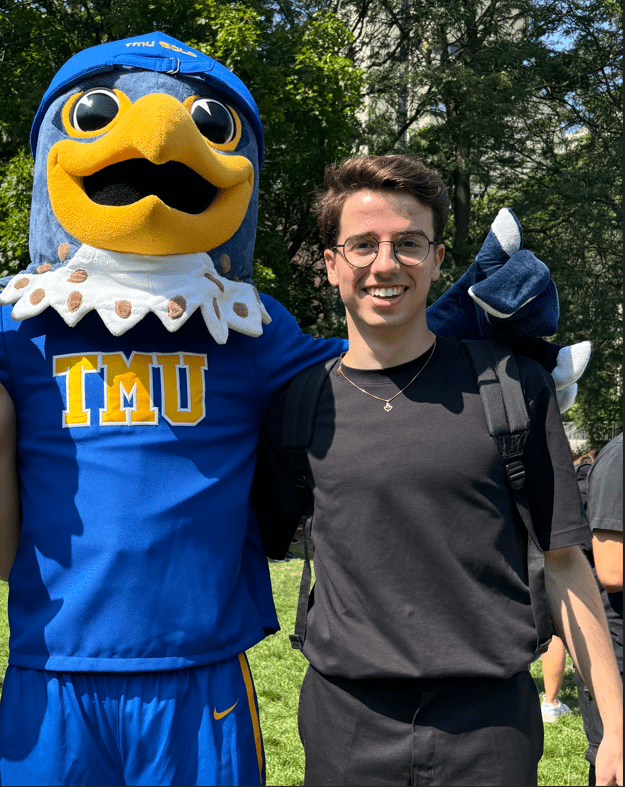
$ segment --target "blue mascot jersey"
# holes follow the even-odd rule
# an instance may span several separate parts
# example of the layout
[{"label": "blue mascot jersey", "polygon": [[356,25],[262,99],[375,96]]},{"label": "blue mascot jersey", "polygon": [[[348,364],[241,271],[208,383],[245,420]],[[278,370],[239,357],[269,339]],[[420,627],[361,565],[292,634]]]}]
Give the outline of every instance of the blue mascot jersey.
[{"label": "blue mascot jersey", "polygon": [[217,345],[209,335],[198,310],[176,333],[169,333],[152,314],[119,338],[111,335],[93,311],[72,329],[51,309],[20,323],[10,319],[11,307],[3,307],[0,346],[0,378],[16,405],[18,425],[18,459],[22,513],[20,545],[9,582],[10,665],[61,671],[140,671],[184,668],[216,662],[246,650],[264,637],[264,629],[277,628],[266,558],[247,502],[254,468],[256,446],[263,412],[279,389],[300,369],[339,354],[345,347],[341,340],[315,340],[301,333],[292,316],[273,299],[262,296],[273,320],[256,339],[232,331],[226,345]]}]

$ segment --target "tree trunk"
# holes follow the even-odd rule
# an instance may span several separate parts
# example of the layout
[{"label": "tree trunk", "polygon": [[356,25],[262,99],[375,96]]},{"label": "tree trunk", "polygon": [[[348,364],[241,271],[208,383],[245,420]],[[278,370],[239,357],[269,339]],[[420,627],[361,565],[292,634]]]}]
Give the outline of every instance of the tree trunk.
[{"label": "tree trunk", "polygon": [[463,151],[457,149],[457,163],[453,173],[454,192],[453,201],[454,224],[452,254],[454,259],[454,263],[464,269],[468,266],[470,255],[469,232],[470,202],[471,197],[469,172],[465,164],[466,158]]}]

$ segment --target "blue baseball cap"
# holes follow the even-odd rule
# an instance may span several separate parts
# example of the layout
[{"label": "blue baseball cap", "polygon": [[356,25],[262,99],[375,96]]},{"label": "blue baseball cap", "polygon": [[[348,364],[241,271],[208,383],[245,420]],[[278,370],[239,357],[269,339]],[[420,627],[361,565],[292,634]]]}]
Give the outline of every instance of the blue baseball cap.
[{"label": "blue baseball cap", "polygon": [[132,38],[110,42],[81,51],[68,60],[57,72],[43,97],[34,120],[30,136],[31,152],[35,158],[39,131],[44,115],[53,101],[72,84],[88,76],[109,71],[121,66],[164,73],[202,76],[209,84],[231,99],[234,105],[241,109],[250,123],[256,136],[260,167],[263,157],[263,130],[258,109],[249,91],[241,80],[217,61],[170,36],[158,31]]}]

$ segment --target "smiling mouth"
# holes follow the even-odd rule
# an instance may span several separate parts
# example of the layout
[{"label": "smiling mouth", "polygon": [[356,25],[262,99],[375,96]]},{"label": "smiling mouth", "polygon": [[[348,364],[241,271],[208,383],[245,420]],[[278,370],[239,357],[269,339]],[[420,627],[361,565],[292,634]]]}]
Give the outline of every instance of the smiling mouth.
[{"label": "smiling mouth", "polygon": [[381,298],[389,300],[393,300],[403,294],[408,288],[405,286],[393,286],[391,287],[369,287],[365,288],[365,292],[372,297]]},{"label": "smiling mouth", "polygon": [[126,161],[110,165],[91,175],[83,177],[83,187],[90,200],[99,205],[116,206],[125,206],[135,203],[148,196],[154,195],[170,208],[189,214],[196,215],[202,213],[211,205],[220,190],[181,162],[169,161],[159,166],[145,159],[131,159]]}]

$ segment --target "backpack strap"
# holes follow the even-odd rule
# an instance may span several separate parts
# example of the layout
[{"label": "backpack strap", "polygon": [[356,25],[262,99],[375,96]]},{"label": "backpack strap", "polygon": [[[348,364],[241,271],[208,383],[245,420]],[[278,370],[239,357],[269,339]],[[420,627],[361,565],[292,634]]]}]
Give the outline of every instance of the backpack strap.
[{"label": "backpack strap", "polygon": [[311,530],[313,514],[313,497],[310,491],[308,465],[308,451],[313,441],[316,416],[321,393],[329,373],[338,358],[334,358],[324,363],[305,369],[294,378],[287,391],[282,426],[282,449],[289,458],[296,486],[299,492],[306,501],[306,510],[300,521],[303,526],[304,554],[305,555],[297,606],[295,632],[289,636],[292,648],[302,650],[305,637],[312,571],[311,566]]},{"label": "backpack strap", "polygon": [[307,478],[307,448],[311,444],[318,398],[327,374],[322,364],[304,370],[294,377],[291,384],[281,390],[264,415],[256,456],[256,463],[250,493],[250,503],[257,521],[263,549],[270,559],[283,560],[287,554],[294,534],[311,502]]},{"label": "backpack strap", "polygon": [[536,658],[547,649],[553,632],[548,606],[544,574],[544,554],[539,542],[532,519],[531,508],[525,489],[524,449],[531,427],[531,422],[520,381],[520,377],[514,354],[505,343],[492,340],[462,340],[468,352],[476,378],[490,434],[496,442],[504,463],[511,497],[528,534],[528,579],[532,610],[537,637],[535,653]]}]

